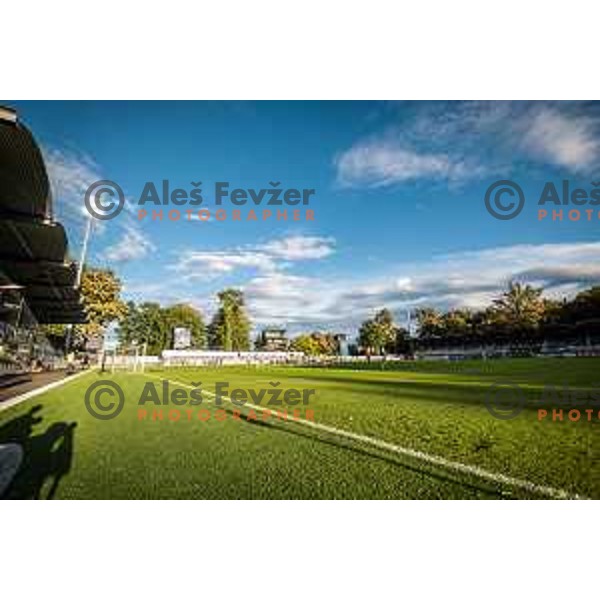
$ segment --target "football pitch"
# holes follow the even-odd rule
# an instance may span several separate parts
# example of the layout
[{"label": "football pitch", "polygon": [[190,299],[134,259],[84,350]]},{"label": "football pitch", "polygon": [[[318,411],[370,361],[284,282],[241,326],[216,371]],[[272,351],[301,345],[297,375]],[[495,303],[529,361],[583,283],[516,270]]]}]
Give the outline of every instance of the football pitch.
[{"label": "football pitch", "polygon": [[[383,499],[600,497],[600,425],[597,399],[600,388],[600,359],[524,359],[451,363],[408,363],[383,370],[369,369],[270,367],[173,368],[109,374],[93,370],[43,394],[0,412],[0,443],[18,441],[25,449],[25,460],[7,495],[11,498],[232,498]],[[92,384],[108,379],[122,390],[124,402],[121,412],[111,420],[93,417],[85,403],[86,392]],[[523,411],[512,419],[493,418],[486,406],[493,386],[518,392]],[[575,394],[587,399],[580,411],[593,406],[593,418],[571,421],[567,416]],[[555,406],[563,409],[563,421],[539,417],[539,406],[548,407],[550,392]],[[201,390],[201,402],[193,401],[191,390]],[[113,397],[105,395],[100,408],[106,408]],[[572,396],[558,398],[565,390]]]}]

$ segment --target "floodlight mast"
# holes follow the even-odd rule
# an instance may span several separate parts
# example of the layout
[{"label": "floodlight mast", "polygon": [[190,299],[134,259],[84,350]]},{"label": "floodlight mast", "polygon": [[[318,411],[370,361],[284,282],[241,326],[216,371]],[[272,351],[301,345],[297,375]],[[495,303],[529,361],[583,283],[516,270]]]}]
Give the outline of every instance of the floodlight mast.
[{"label": "floodlight mast", "polygon": [[82,275],[84,264],[86,259],[89,240],[91,233],[93,220],[91,215],[89,215],[86,225],[86,229],[84,237],[81,258],[78,267],[76,282],[76,287],[79,288],[81,284]]},{"label": "floodlight mast", "polygon": [[[91,233],[93,221],[92,216],[88,215],[84,237],[82,251],[77,271],[75,288],[79,288],[81,284],[83,268],[86,260],[89,240]],[[68,354],[70,348],[73,324],[69,324],[67,328],[67,335],[65,343],[65,354]]]},{"label": "floodlight mast", "polygon": [[141,364],[141,372],[144,373],[145,371],[145,358],[147,351],[147,342],[144,342],[142,349]]},{"label": "floodlight mast", "polygon": [[133,373],[137,372],[138,359],[139,353],[139,347],[136,339],[131,342],[135,352],[134,356],[133,369]]}]

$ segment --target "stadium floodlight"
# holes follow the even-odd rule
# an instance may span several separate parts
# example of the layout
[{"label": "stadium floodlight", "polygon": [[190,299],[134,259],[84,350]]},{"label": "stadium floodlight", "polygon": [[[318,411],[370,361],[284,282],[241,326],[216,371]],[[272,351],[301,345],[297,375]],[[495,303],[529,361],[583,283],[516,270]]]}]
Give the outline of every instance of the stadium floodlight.
[{"label": "stadium floodlight", "polygon": [[[87,255],[87,251],[92,228],[93,220],[90,214],[88,215],[84,237],[80,261],[78,265],[75,283],[75,288],[79,289],[81,285],[83,270]],[[67,329],[67,334],[65,344],[65,351],[68,352],[71,344],[73,324],[68,324]]]}]

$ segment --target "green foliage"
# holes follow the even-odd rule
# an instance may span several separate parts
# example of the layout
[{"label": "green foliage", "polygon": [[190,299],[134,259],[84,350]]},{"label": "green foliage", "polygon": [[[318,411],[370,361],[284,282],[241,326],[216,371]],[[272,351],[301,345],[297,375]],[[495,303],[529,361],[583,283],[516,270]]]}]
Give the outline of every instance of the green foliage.
[{"label": "green foliage", "polygon": [[[120,297],[122,287],[120,279],[110,270],[93,268],[87,268],[82,272],[81,291],[81,296],[88,322],[73,327],[70,348],[83,348],[86,341],[102,334],[104,327],[113,320],[121,320],[127,313],[127,307]],[[40,331],[45,335],[55,348],[64,348],[67,335],[67,326],[60,324],[40,325]]]},{"label": "green foliage", "polygon": [[261,350],[263,349],[265,345],[265,341],[263,336],[262,333],[258,333],[255,338],[254,343],[254,350]]},{"label": "green foliage", "polygon": [[416,315],[420,337],[428,338],[440,335],[444,332],[444,316],[437,310],[431,307],[417,308]]},{"label": "green foliage", "polygon": [[595,286],[578,294],[572,303],[567,306],[566,310],[571,321],[580,322],[595,319],[600,319],[600,286]]},{"label": "green foliage", "polygon": [[250,337],[250,322],[246,312],[243,292],[235,289],[226,289],[219,293],[218,297],[220,305],[211,323],[209,331],[209,342],[212,347],[219,348],[225,351],[249,351],[251,346]]},{"label": "green foliage", "polygon": [[134,302],[128,302],[128,314],[121,323],[120,332],[120,342],[126,345],[130,345],[135,342],[141,344],[147,344],[147,354],[158,354],[168,345],[168,331],[162,310],[159,304],[155,303],[144,303],[136,306]]},{"label": "green foliage", "polygon": [[507,291],[502,294],[499,298],[494,300],[492,310],[496,324],[500,327],[504,327],[514,330],[534,329],[539,325],[544,316],[544,302],[541,296],[542,292],[542,288],[535,288],[529,285],[524,285],[517,282],[511,282]]},{"label": "green foliage", "polygon": [[338,346],[333,334],[320,332],[313,332],[309,334],[301,334],[294,339],[291,344],[291,350],[302,352],[310,356],[327,355],[333,355],[337,354]]},{"label": "green foliage", "polygon": [[316,356],[320,354],[320,347],[316,339],[310,334],[301,334],[292,340],[291,344],[291,348],[293,351],[302,352],[309,356]]},{"label": "green foliage", "polygon": [[580,293],[571,301],[564,300],[560,301],[542,298],[542,289],[512,281],[506,291],[493,301],[491,305],[480,311],[457,309],[442,313],[432,308],[421,308],[416,311],[419,341],[427,346],[493,342],[540,345],[543,340],[564,340],[581,343],[584,339],[590,341],[590,336],[600,334],[600,286],[594,287]]},{"label": "green foliage", "polygon": [[177,304],[163,310],[163,314],[169,338],[169,346],[172,346],[173,329],[176,327],[184,327],[189,329],[191,334],[191,346],[195,349],[201,349],[205,347],[207,342],[206,330],[202,316],[200,312],[192,306],[184,304]]},{"label": "green foliage", "polygon": [[178,327],[184,327],[190,330],[192,348],[197,349],[206,347],[206,330],[201,313],[193,307],[185,304],[178,304],[170,307],[162,308],[158,303],[143,303],[136,306],[134,302],[129,302],[127,315],[121,324],[120,333],[121,342],[128,345],[134,342],[141,344],[147,343],[147,353],[152,354],[159,354],[162,350],[173,347],[173,328]]},{"label": "green foliage", "polygon": [[124,317],[127,311],[127,307],[120,297],[122,286],[120,280],[111,270],[97,269],[87,269],[83,272],[81,284],[81,292],[86,312],[88,316],[88,324],[79,327],[85,335],[96,334],[111,321],[118,320]]},{"label": "green foliage", "polygon": [[377,313],[373,319],[367,320],[361,325],[359,332],[359,344],[367,355],[374,354],[392,353],[396,352],[396,343],[398,336],[398,328],[394,323],[393,316],[390,310],[384,308]]}]

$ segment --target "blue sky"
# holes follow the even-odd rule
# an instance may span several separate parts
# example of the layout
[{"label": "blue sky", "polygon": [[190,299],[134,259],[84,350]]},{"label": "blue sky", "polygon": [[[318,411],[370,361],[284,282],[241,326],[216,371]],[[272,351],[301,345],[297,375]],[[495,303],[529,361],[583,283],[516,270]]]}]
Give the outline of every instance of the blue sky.
[{"label": "blue sky", "polygon": [[[127,299],[193,303],[210,318],[216,291],[232,284],[245,290],[254,325],[284,324],[294,331],[314,328],[353,331],[361,320],[382,306],[390,306],[402,322],[411,307],[426,305],[478,307],[495,297],[512,277],[546,287],[548,295],[565,296],[600,280],[600,218],[587,222],[537,221],[537,199],[545,181],[571,180],[573,186],[590,190],[600,178],[600,103],[410,102],[4,102],[16,108],[43,148],[52,182],[57,216],[67,227],[74,258],[79,255],[85,223],[83,197],[88,185],[101,178],[117,181],[127,194],[128,209],[114,220],[95,225],[90,248],[91,263],[114,268],[123,281]],[[190,188],[190,181],[202,180],[206,208],[212,209],[211,189],[215,181],[230,181],[232,187],[263,188],[271,181],[282,181],[282,187],[314,188],[315,222],[140,222],[135,219],[135,203],[146,181],[158,182],[169,178],[173,187]],[[487,213],[483,199],[487,187],[498,179],[511,179],[521,184],[528,202],[515,220],[499,222]]]}]

